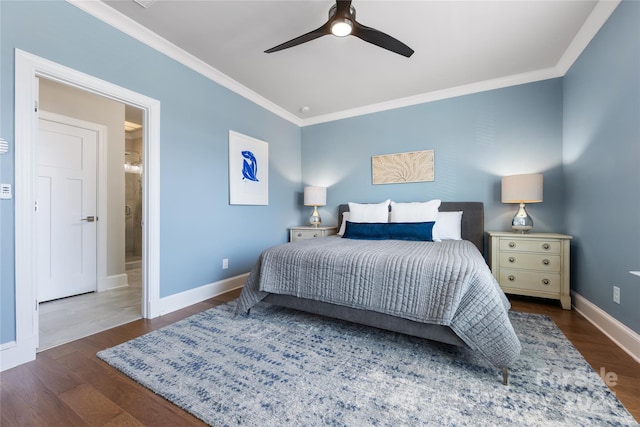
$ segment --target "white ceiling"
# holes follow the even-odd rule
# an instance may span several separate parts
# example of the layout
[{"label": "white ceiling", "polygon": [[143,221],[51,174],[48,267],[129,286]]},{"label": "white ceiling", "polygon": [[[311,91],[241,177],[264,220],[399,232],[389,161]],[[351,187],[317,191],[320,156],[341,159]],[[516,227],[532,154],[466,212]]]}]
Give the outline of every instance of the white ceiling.
[{"label": "white ceiling", "polygon": [[[416,51],[411,58],[406,58],[351,36],[344,38],[326,36],[283,51],[267,54],[262,51],[319,27],[326,22],[332,0],[298,1],[247,1],[157,0],[145,9],[132,0],[103,0],[107,5],[118,11],[105,21],[122,18],[119,27],[147,41],[157,34],[174,45],[163,45],[165,50],[175,46],[201,61],[193,68],[214,67],[208,73],[224,84],[274,110],[284,117],[303,125],[477,91],[529,82],[563,75],[619,2],[613,1],[548,0],[524,1],[386,1],[354,0],[358,22],[384,32],[400,40]],[[120,12],[156,34],[133,29],[133,22],[122,17]],[[80,8],[85,2],[69,0]],[[300,112],[302,106],[310,107],[309,113]]]}]

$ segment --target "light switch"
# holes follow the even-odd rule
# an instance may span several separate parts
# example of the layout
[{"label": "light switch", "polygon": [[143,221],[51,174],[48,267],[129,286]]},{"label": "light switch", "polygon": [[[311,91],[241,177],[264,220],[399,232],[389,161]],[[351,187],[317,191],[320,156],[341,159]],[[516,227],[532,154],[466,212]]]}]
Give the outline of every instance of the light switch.
[{"label": "light switch", "polygon": [[0,184],[0,199],[12,199],[12,188],[11,184]]}]

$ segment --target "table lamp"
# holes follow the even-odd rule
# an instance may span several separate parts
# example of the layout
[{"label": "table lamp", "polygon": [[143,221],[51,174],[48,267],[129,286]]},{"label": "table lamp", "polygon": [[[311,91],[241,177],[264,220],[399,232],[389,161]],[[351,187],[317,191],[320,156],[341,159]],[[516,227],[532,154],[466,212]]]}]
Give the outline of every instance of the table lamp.
[{"label": "table lamp", "polygon": [[543,201],[543,174],[522,174],[520,175],[504,176],[502,179],[502,203],[519,203],[519,209],[514,217],[512,221],[512,228],[515,232],[526,233],[533,228],[533,221],[527,212],[525,207],[525,203],[534,203]]},{"label": "table lamp", "polygon": [[314,210],[311,217],[309,221],[312,226],[318,227],[321,223],[321,219],[317,210],[318,206],[326,206],[326,187],[308,186],[304,188],[304,206],[313,206]]}]

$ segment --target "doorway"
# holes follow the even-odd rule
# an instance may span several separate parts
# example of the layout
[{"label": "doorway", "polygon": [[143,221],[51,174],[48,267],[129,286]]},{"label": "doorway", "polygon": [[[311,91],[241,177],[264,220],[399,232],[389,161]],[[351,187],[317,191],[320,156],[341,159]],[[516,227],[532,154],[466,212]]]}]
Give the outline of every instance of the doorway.
[{"label": "doorway", "polygon": [[[143,185],[146,190],[142,202],[145,221],[143,225],[142,300],[142,318],[156,318],[162,311],[159,288],[160,255],[159,228],[160,137],[160,102],[141,94],[23,51],[15,49],[15,186],[24,190],[15,193],[15,302],[15,341],[2,350],[2,369],[35,360],[39,331],[37,295],[37,285],[34,268],[37,244],[34,208],[35,200],[35,173],[38,96],[37,78],[46,78],[142,109],[144,113]],[[101,256],[98,261],[99,269]]]},{"label": "doorway", "polygon": [[[38,232],[37,282],[39,306],[39,352],[140,318],[142,314],[142,195],[143,110],[113,100],[40,77],[39,82],[39,128],[37,146],[37,180],[36,193]],[[131,248],[135,250],[136,265],[127,264]],[[134,164],[129,160],[132,148],[137,154]],[[126,197],[133,197],[133,209]],[[102,268],[95,269],[98,259]]]}]

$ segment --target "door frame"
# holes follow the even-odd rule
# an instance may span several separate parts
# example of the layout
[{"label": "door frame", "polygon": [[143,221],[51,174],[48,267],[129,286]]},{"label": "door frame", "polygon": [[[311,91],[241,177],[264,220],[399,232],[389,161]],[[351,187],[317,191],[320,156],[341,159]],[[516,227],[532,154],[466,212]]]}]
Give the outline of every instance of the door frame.
[{"label": "door frame", "polygon": [[142,314],[144,318],[154,318],[160,314],[159,280],[160,256],[160,101],[15,48],[15,258],[15,297],[16,341],[11,345],[2,347],[2,369],[34,360],[37,347],[37,324],[38,308],[35,278],[35,250],[36,245],[34,205],[35,185],[35,142],[38,126],[38,78],[42,77],[143,109],[143,183],[145,190],[143,194],[143,238],[142,283],[143,291]]},{"label": "door frame", "polygon": [[[107,273],[107,249],[106,245],[107,227],[107,221],[99,221],[99,218],[107,218],[107,181],[108,177],[107,172],[107,157],[106,150],[107,132],[107,127],[103,125],[39,109],[38,114],[38,119],[59,123],[89,130],[96,132],[97,137],[96,162],[97,167],[96,180],[96,215],[98,219],[96,223],[96,290],[100,292],[100,283],[106,279]],[[35,328],[39,331],[39,319],[37,315]],[[37,155],[33,157],[36,164],[35,176],[37,176]],[[38,291],[38,284],[35,282],[35,290]],[[39,346],[38,340],[39,336],[35,337]],[[34,296],[38,299],[38,292]],[[38,268],[37,262],[35,268]]]}]

